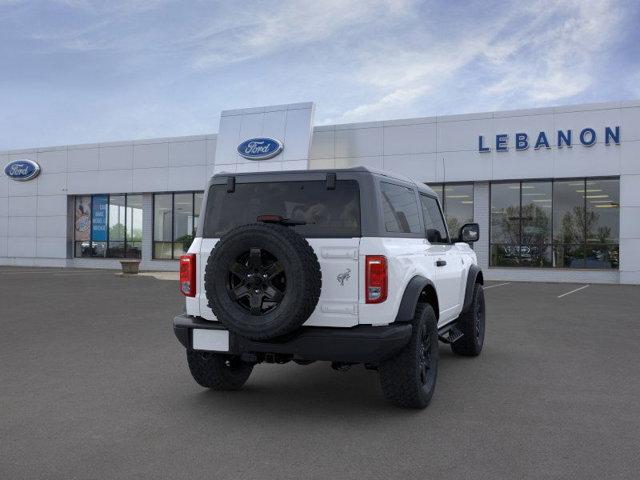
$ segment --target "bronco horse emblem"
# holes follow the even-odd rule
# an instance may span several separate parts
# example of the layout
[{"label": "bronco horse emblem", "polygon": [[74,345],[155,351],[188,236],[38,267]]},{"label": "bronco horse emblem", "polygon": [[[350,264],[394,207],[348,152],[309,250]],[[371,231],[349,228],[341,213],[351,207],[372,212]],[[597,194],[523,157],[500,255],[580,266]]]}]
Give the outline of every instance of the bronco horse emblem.
[{"label": "bronco horse emblem", "polygon": [[345,281],[349,279],[351,271],[350,268],[347,268],[345,272],[338,274],[337,277],[336,277],[341,286],[344,286]]}]

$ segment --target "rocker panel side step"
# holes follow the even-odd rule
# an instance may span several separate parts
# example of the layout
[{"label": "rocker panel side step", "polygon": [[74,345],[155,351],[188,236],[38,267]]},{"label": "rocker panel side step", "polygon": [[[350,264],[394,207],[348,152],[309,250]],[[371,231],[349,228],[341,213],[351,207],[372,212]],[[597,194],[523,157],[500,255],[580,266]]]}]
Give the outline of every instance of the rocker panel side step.
[{"label": "rocker panel side step", "polygon": [[444,343],[451,344],[455,342],[464,336],[464,334],[458,327],[455,321],[438,329],[438,339]]}]

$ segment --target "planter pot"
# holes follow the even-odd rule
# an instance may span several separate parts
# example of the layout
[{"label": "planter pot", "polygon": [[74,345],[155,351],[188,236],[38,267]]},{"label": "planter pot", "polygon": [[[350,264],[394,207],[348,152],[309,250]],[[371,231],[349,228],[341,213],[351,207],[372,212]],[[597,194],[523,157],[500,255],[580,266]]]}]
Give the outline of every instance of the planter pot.
[{"label": "planter pot", "polygon": [[121,265],[123,274],[139,274],[139,266],[141,261],[136,259],[125,259],[120,261]]}]

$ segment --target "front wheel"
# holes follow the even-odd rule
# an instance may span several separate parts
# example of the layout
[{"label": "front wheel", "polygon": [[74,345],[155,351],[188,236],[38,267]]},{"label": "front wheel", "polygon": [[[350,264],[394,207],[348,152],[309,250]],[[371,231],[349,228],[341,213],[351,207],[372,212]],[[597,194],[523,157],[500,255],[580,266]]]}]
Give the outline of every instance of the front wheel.
[{"label": "front wheel", "polygon": [[238,356],[219,354],[201,351],[187,350],[187,360],[190,371],[195,381],[202,386],[208,388],[215,390],[239,390],[245,383],[251,374],[254,364],[243,362]]},{"label": "front wheel", "polygon": [[429,405],[435,389],[438,365],[438,345],[437,322],[433,308],[428,304],[419,304],[414,315],[412,335],[409,342],[399,354],[392,358],[381,362],[379,368],[381,386],[386,399],[398,406],[412,408],[424,408]]}]

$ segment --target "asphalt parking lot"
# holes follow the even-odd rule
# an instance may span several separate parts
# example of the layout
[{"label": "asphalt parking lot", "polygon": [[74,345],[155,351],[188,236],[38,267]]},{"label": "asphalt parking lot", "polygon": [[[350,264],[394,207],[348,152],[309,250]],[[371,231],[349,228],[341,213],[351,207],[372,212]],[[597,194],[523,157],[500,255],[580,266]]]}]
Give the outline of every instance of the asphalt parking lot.
[{"label": "asphalt parking lot", "polygon": [[586,478],[631,479],[640,476],[640,287],[594,285],[563,295],[584,285],[491,282],[486,292],[488,320],[485,350],[478,359],[459,358],[443,344],[437,390],[432,405],[424,411],[401,410],[387,404],[379,391],[376,374],[359,366],[345,373],[334,372],[326,362],[310,365],[258,365],[244,390],[231,393],[208,392],[193,382],[188,372],[184,352],[173,335],[170,319],[184,307],[175,282],[146,277],[121,277],[109,271],[69,270],[0,267],[0,479],[177,479],[181,478],[252,479],[336,479],[453,478],[457,479]]}]

